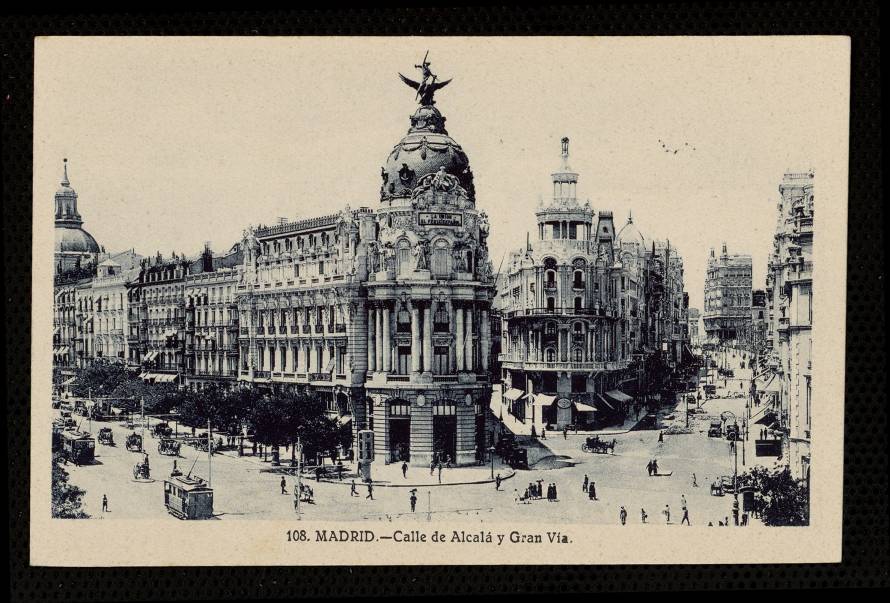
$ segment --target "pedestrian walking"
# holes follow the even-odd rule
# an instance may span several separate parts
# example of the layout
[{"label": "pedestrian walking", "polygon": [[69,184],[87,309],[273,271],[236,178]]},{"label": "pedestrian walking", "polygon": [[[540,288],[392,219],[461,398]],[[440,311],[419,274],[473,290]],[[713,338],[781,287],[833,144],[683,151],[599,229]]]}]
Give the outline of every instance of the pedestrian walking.
[{"label": "pedestrian walking", "polygon": [[546,439],[546,426],[542,426],[542,428],[541,435],[542,439]]},{"label": "pedestrian walking", "polygon": [[287,494],[286,485],[286,480],[284,476],[282,476],[280,482],[280,484],[281,494],[285,495]]},{"label": "pedestrian walking", "polygon": [[553,501],[556,502],[558,501],[557,487],[555,483],[552,484],[553,496]]},{"label": "pedestrian walking", "polygon": [[627,512],[625,508],[621,505],[619,513],[619,517],[621,525],[626,525]]},{"label": "pedestrian walking", "polygon": [[567,440],[568,428],[566,425],[563,429],[564,440]]},{"label": "pedestrian walking", "polygon": [[662,512],[665,517],[666,523],[670,525],[670,507],[666,503],[665,507]]},{"label": "pedestrian walking", "polygon": [[514,503],[518,504],[520,501],[520,496],[518,490],[519,489],[514,488],[513,499],[514,497]]},{"label": "pedestrian walking", "polygon": [[692,486],[694,487],[698,487],[696,475],[695,473],[692,473]]},{"label": "pedestrian walking", "polygon": [[416,504],[417,501],[416,490],[411,490],[410,500],[410,504],[411,512],[415,512]]},{"label": "pedestrian walking", "polygon": [[681,507],[685,508],[687,503],[686,501],[685,494],[682,494],[681,497]]},{"label": "pedestrian walking", "polygon": [[659,431],[658,441],[659,443],[663,443],[663,432],[661,431]]},{"label": "pedestrian walking", "polygon": [[648,516],[644,508],[641,508],[641,523],[646,525]]},{"label": "pedestrian walking", "polygon": [[533,439],[537,439],[537,435],[535,426],[533,424],[531,427],[531,436]]},{"label": "pedestrian walking", "polygon": [[438,469],[438,481],[441,485],[442,481],[442,472],[443,466],[441,462],[439,462],[437,467]]},{"label": "pedestrian walking", "polygon": [[595,481],[591,481],[589,485],[588,492],[590,501],[591,500],[596,501],[598,500],[596,492],[595,483]]},{"label": "pedestrian walking", "polygon": [[502,481],[501,475],[502,474],[498,473],[495,478],[495,482],[496,490],[499,492]]},{"label": "pedestrian walking", "polygon": [[649,476],[652,476],[653,472],[653,461],[650,459],[647,464],[646,468]]},{"label": "pedestrian walking", "polygon": [[401,466],[401,470],[403,474],[403,478],[407,479],[407,473],[408,467],[407,462],[403,462]]},{"label": "pedestrian walking", "polygon": [[366,499],[370,499],[373,500],[373,487],[372,482],[369,481],[367,484],[367,488],[368,494],[366,495]]},{"label": "pedestrian walking", "polygon": [[351,497],[356,496],[358,496],[356,484],[354,478],[351,482],[350,495]]},{"label": "pedestrian walking", "polygon": [[688,509],[684,501],[684,504],[682,508],[683,516],[682,514],[681,525],[685,522],[689,527],[691,524],[689,518],[689,516]]},{"label": "pedestrian walking", "polygon": [[107,495],[103,493],[102,502],[102,512],[108,512],[108,502]]},{"label": "pedestrian walking", "polygon": [[337,467],[338,480],[341,481],[343,480],[343,476],[344,468],[342,461],[338,460]]},{"label": "pedestrian walking", "polygon": [[582,491],[586,492],[588,491],[589,479],[587,473],[586,475],[585,473],[583,482]]},{"label": "pedestrian walking", "polygon": [[658,473],[658,466],[657,459],[653,459],[652,463],[652,467],[653,475],[657,475]]}]

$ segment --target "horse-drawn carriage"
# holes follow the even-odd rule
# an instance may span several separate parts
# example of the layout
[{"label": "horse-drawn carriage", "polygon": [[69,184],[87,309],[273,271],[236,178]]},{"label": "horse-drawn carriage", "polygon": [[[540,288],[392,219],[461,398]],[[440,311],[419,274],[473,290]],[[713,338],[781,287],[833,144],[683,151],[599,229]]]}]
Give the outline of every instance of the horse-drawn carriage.
[{"label": "horse-drawn carriage", "polygon": [[165,438],[167,437],[161,439],[158,445],[158,452],[163,455],[172,456],[179,456],[181,446],[180,442],[171,438]]},{"label": "horse-drawn carriage", "polygon": [[98,439],[99,443],[105,445],[110,446],[114,446],[113,432],[109,427],[104,427],[99,430],[98,435]]},{"label": "horse-drawn carriage", "polygon": [[612,439],[611,441],[603,440],[598,435],[596,436],[587,437],[585,441],[582,445],[582,451],[601,454],[613,454],[616,443],[616,439]]},{"label": "horse-drawn carriage", "polygon": [[150,468],[147,456],[146,456],[143,461],[136,464],[133,469],[133,473],[134,479],[139,480],[146,480],[150,479]]},{"label": "horse-drawn carriage", "polygon": [[134,433],[130,433],[126,439],[126,447],[128,451],[136,452],[140,452],[143,450],[142,445],[142,436],[138,434]]},{"label": "horse-drawn carriage", "polygon": [[514,469],[529,469],[527,450],[519,446],[513,434],[508,433],[502,435],[495,447],[495,451],[507,465]]},{"label": "horse-drawn carriage", "polygon": [[168,423],[164,422],[156,423],[152,428],[151,433],[153,437],[168,438],[173,434],[173,430]]}]

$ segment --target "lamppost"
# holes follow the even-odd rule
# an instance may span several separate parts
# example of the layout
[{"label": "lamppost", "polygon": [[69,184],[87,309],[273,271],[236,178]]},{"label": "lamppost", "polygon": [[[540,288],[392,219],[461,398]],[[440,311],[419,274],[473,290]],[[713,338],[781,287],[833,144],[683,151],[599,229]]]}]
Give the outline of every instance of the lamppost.
[{"label": "lamppost", "polygon": [[734,523],[737,526],[739,522],[738,484],[738,477],[737,473],[738,465],[738,448],[737,444],[738,430],[738,424],[736,416],[730,411],[723,411],[720,416],[722,420],[726,421],[726,417],[731,417],[735,428],[731,442],[732,449],[734,454],[733,492],[733,503],[732,508]]},{"label": "lamppost", "polygon": [[491,479],[494,479],[495,475],[494,474],[494,458],[495,450],[496,450],[494,446],[490,446],[488,450],[490,454],[491,466]]}]

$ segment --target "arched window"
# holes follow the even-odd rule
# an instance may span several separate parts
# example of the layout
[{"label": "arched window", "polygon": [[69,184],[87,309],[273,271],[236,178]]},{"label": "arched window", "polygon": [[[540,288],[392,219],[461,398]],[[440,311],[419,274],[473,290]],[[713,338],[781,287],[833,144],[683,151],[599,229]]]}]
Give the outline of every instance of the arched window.
[{"label": "arched window", "polygon": [[576,312],[580,312],[582,309],[582,297],[578,296],[577,295],[574,299],[574,308]]},{"label": "arched window", "polygon": [[397,251],[398,273],[401,275],[409,274],[413,270],[410,245],[407,240],[401,239],[397,245]]},{"label": "arched window", "polygon": [[555,270],[547,270],[545,274],[545,288],[556,288],[556,274]]},{"label": "arched window", "polygon": [[451,267],[449,247],[447,241],[440,239],[435,242],[432,249],[431,270],[434,275],[439,276],[445,276],[449,275]]},{"label": "arched window", "polygon": [[582,289],[584,286],[583,270],[575,270],[573,274],[573,287],[577,289]]},{"label": "arched window", "polygon": [[436,309],[434,316],[434,332],[449,332],[450,325],[449,324],[449,316],[444,302],[437,302]]}]

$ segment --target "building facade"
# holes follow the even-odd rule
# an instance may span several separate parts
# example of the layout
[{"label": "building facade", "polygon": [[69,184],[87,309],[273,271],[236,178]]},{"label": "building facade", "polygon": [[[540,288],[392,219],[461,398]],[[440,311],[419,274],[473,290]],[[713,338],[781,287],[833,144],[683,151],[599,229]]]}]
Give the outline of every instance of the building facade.
[{"label": "building facade", "polygon": [[476,206],[472,172],[466,154],[444,129],[445,120],[427,89],[410,121],[409,131],[391,151],[381,172],[380,202],[377,209],[348,207],[332,215],[245,231],[242,280],[239,287],[241,381],[271,387],[308,386],[329,400],[329,408],[358,429],[373,429],[375,456],[384,461],[427,465],[434,459],[469,465],[478,461],[486,444],[484,413],[492,390],[488,372],[493,281],[487,246],[488,219]]},{"label": "building facade", "polygon": [[634,399],[627,390],[640,398],[645,388],[642,377],[644,358],[656,355],[678,363],[687,332],[684,322],[688,301],[684,303],[682,261],[678,254],[671,259],[670,245],[649,246],[630,218],[618,234],[611,211],[594,212],[590,205],[577,200],[578,175],[569,166],[569,140],[563,138],[561,168],[552,174],[553,194],[551,201],[537,210],[537,239],[513,255],[499,282],[499,312],[502,318],[501,363],[505,402],[514,416],[537,427],[604,424],[623,421]]},{"label": "building facade", "polygon": [[688,320],[688,333],[690,346],[694,348],[698,348],[701,346],[702,342],[700,334],[701,312],[698,308],[690,307],[687,314]]},{"label": "building facade", "polygon": [[787,459],[793,475],[800,479],[808,479],[810,462],[812,375],[813,270],[814,173],[786,173],[779,187],[780,198],[777,204],[777,224],[767,274],[766,290],[769,326],[767,340],[771,354],[769,366],[779,380],[781,415],[779,419],[787,440]]},{"label": "building facade", "polygon": [[724,242],[720,256],[715,257],[713,248],[711,249],[707,267],[704,296],[704,327],[707,339],[711,343],[731,345],[737,347],[746,347],[750,346],[752,301],[752,263],[751,256],[746,254],[729,254]]}]

